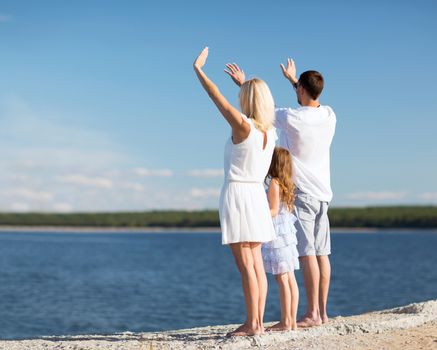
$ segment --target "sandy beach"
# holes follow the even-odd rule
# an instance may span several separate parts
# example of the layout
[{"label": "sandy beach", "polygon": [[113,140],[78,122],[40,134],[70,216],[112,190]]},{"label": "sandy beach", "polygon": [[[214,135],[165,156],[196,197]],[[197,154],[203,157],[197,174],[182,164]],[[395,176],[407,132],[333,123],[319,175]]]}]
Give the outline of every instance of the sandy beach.
[{"label": "sandy beach", "polygon": [[287,332],[269,333],[261,336],[225,338],[225,334],[233,329],[235,325],[215,326],[163,332],[134,333],[128,332],[110,335],[89,335],[46,337],[39,339],[0,341],[0,349],[9,350],[27,349],[31,350],[42,349],[87,349],[126,349],[130,350],[169,349],[271,349],[315,349],[326,350],[335,348],[336,350],[369,349],[401,349],[406,350],[437,349],[437,300],[411,304],[406,306],[349,317],[338,317],[331,319],[329,323],[316,328]]}]

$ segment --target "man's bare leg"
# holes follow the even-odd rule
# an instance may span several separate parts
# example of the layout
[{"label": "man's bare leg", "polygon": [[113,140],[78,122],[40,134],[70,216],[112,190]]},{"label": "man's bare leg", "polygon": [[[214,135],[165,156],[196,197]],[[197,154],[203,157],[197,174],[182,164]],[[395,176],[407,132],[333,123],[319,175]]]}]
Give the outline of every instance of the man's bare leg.
[{"label": "man's bare leg", "polygon": [[317,256],[317,260],[319,268],[320,274],[319,297],[319,306],[320,316],[323,324],[324,323],[328,322],[327,309],[327,302],[330,282],[331,268],[329,258],[328,256]]},{"label": "man's bare leg", "polygon": [[246,307],[246,319],[245,323],[232,332],[228,333],[228,336],[247,336],[259,334],[261,331],[259,325],[259,314],[258,310],[259,298],[259,290],[257,278],[254,266],[252,251],[249,243],[245,242],[243,243],[239,243],[229,244],[241,275],[243,289]]},{"label": "man's bare leg", "polygon": [[304,284],[306,292],[307,300],[307,310],[305,314],[302,319],[297,322],[298,327],[309,327],[321,325],[322,321],[320,317],[319,308],[319,293],[320,273],[318,263],[316,256],[303,256],[299,258],[303,268]]}]

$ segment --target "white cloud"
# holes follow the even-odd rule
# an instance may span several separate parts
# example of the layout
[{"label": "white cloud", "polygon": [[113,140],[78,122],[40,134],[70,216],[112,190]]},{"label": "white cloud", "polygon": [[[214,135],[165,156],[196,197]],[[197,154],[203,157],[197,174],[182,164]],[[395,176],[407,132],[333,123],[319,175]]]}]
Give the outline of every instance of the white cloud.
[{"label": "white cloud", "polygon": [[30,210],[30,207],[28,203],[16,202],[12,203],[11,202],[10,209],[7,211],[18,212],[26,212]]},{"label": "white cloud", "polygon": [[128,182],[126,183],[122,183],[121,186],[122,188],[132,190],[138,192],[142,192],[145,190],[145,186],[143,184],[132,182]]},{"label": "white cloud", "polygon": [[418,195],[419,198],[424,200],[433,201],[437,200],[437,192],[426,192]]},{"label": "white cloud", "polygon": [[55,197],[55,193],[45,190],[22,187],[10,187],[6,189],[0,189],[0,211],[13,212],[40,211],[46,211],[51,210]]},{"label": "white cloud", "polygon": [[367,200],[378,201],[395,200],[399,200],[404,198],[407,196],[407,192],[403,191],[399,192],[383,191],[373,191],[368,192],[356,192],[347,194],[345,197],[349,199],[356,200]]},{"label": "white cloud", "polygon": [[115,177],[119,177],[123,175],[124,175],[122,171],[118,169],[110,169],[112,170],[108,170],[104,171],[102,175],[105,177],[111,177],[111,178]]},{"label": "white cloud", "polygon": [[66,213],[74,211],[73,210],[73,208],[71,204],[67,203],[54,203],[53,206],[53,211],[56,212]]},{"label": "white cloud", "polygon": [[9,180],[13,181],[14,182],[26,182],[30,180],[30,176],[22,174],[12,174],[7,176]]},{"label": "white cloud", "polygon": [[221,177],[225,174],[224,173],[223,169],[217,169],[208,168],[204,169],[194,169],[188,172],[188,175],[194,177]]},{"label": "white cloud", "polygon": [[173,179],[174,172],[168,168],[136,166],[145,160],[124,151],[124,147],[111,139],[110,135],[100,130],[84,129],[74,122],[74,116],[66,117],[56,113],[42,114],[35,110],[18,96],[0,96],[0,211],[23,212],[28,211],[51,212],[128,211],[162,209],[192,209],[217,208],[218,189],[190,189],[190,185]]},{"label": "white cloud", "polygon": [[201,198],[212,197],[216,198],[219,197],[220,193],[220,189],[214,188],[192,188],[190,192],[190,195],[195,198]]},{"label": "white cloud", "polygon": [[46,191],[37,191],[32,189],[26,188],[14,188],[4,191],[3,190],[3,195],[5,195],[14,198],[21,198],[34,201],[43,202],[47,202],[53,200],[54,196],[54,194],[50,192]]},{"label": "white cloud", "polygon": [[152,176],[159,177],[169,177],[173,176],[173,172],[169,169],[149,169],[138,167],[140,168],[135,168],[133,171],[135,175],[142,177],[148,177]]},{"label": "white cloud", "polygon": [[73,174],[71,175],[62,176],[58,177],[58,181],[68,184],[74,185],[87,186],[101,188],[113,188],[113,182],[109,179],[101,177],[91,177],[81,174]]}]

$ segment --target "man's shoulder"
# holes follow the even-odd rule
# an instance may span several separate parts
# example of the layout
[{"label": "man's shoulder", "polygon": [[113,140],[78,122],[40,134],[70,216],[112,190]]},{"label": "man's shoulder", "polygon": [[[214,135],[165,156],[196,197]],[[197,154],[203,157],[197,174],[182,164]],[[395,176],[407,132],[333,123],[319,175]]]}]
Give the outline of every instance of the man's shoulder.
[{"label": "man's shoulder", "polygon": [[283,107],[279,108],[275,108],[275,112],[277,116],[288,117],[295,119],[301,118],[300,117],[301,113],[300,109],[302,108],[293,109],[295,108],[286,107]]},{"label": "man's shoulder", "polygon": [[336,117],[335,113],[332,108],[328,105],[319,105],[319,107],[302,107],[302,109],[301,114],[304,115],[304,119],[308,121],[311,121],[316,124],[330,122],[334,122],[336,121]]},{"label": "man's shoulder", "polygon": [[321,107],[322,107],[329,111],[333,114],[335,115],[335,113],[332,107],[328,105],[321,105]]},{"label": "man's shoulder", "polygon": [[336,121],[336,115],[332,107],[328,105],[324,105],[320,107],[323,107],[327,112],[328,117],[334,121]]}]

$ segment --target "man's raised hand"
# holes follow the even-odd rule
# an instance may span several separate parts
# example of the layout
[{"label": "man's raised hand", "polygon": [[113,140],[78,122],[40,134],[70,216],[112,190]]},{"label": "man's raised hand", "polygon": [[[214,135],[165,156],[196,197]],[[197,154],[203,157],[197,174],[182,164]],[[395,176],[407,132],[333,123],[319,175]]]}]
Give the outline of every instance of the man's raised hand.
[{"label": "man's raised hand", "polygon": [[287,61],[287,65],[286,69],[285,67],[281,62],[280,66],[282,70],[282,72],[285,78],[287,78],[292,84],[296,84],[298,81],[296,77],[296,67],[294,61],[290,58],[288,58]]},{"label": "man's raised hand", "polygon": [[229,63],[225,66],[229,69],[227,70],[225,69],[224,71],[228,74],[237,85],[240,86],[245,82],[245,76],[244,72],[240,69],[236,63]]}]

